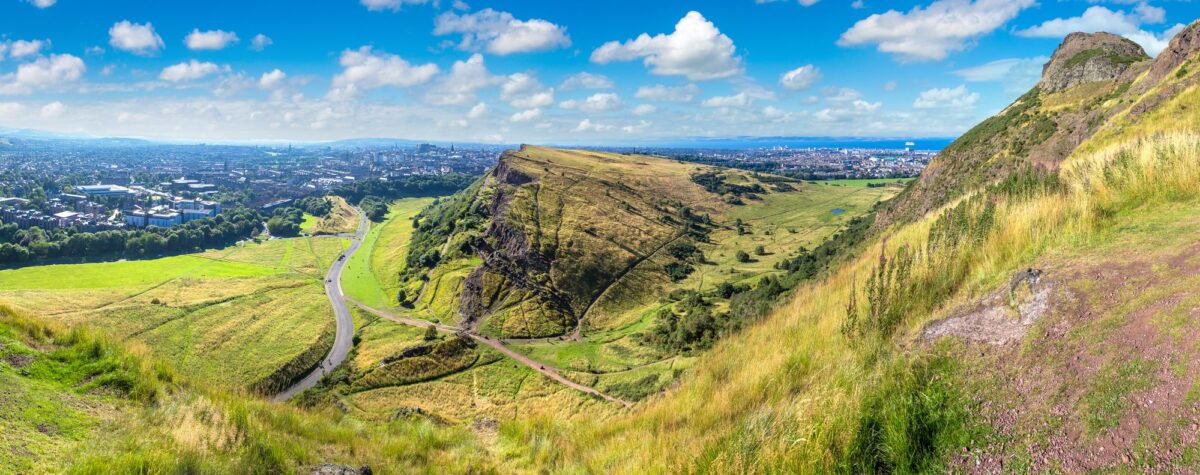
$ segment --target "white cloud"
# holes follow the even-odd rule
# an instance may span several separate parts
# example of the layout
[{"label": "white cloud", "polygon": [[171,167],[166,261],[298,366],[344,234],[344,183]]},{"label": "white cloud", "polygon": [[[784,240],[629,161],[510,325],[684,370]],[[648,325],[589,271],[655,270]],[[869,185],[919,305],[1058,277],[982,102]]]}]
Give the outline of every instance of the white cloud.
[{"label": "white cloud", "polygon": [[68,54],[40,57],[33,61],[19,65],[17,71],[0,77],[0,94],[30,94],[33,90],[47,88],[78,80],[86,70],[86,66],[81,58]]},{"label": "white cloud", "polygon": [[977,93],[971,92],[967,90],[965,85],[961,85],[955,88],[935,88],[921,92],[919,96],[913,103],[913,107],[917,109],[972,109],[981,96]]},{"label": "white cloud", "polygon": [[56,4],[57,0],[27,0],[27,2],[33,5],[38,8],[43,9],[48,8]]},{"label": "white cloud", "polygon": [[[7,47],[10,57],[15,59],[39,54],[43,48],[47,46],[50,41],[36,40],[17,40],[8,44]],[[0,50],[0,57],[3,57],[3,50]]]},{"label": "white cloud", "polygon": [[585,89],[610,89],[614,87],[613,81],[607,77],[603,75],[584,72],[580,72],[569,77],[558,87],[562,90]]},{"label": "white cloud", "polygon": [[14,118],[20,115],[25,109],[22,104],[14,102],[0,102],[0,118]]},{"label": "white cloud", "polygon": [[704,100],[701,105],[705,107],[728,107],[735,108],[746,107],[750,105],[752,101],[750,97],[747,93],[743,92],[735,95],[727,96],[717,96]]},{"label": "white cloud", "polygon": [[220,72],[223,68],[215,63],[207,62],[201,62],[194,59],[187,62],[180,63],[166,67],[160,73],[159,78],[166,81],[175,82],[189,81],[199,79]]},{"label": "white cloud", "polygon": [[458,46],[465,50],[482,50],[499,55],[545,51],[571,46],[571,41],[567,35],[565,28],[542,19],[518,20],[511,13],[497,11],[489,8],[475,13],[460,15],[451,11],[439,15],[435,20],[434,35],[462,34],[462,39]]},{"label": "white cloud", "polygon": [[584,118],[573,131],[571,132],[608,132],[616,129],[611,125],[594,123],[589,119]]},{"label": "white cloud", "polygon": [[883,87],[884,90],[890,92],[890,91],[894,91],[898,86],[897,82],[893,80],[890,80],[885,83]]},{"label": "white cloud", "polygon": [[554,91],[545,87],[534,77],[525,73],[517,73],[509,76],[506,82],[501,87],[501,99],[508,102],[514,107],[525,109],[529,109],[547,106],[554,103]]},{"label": "white cloud", "polygon": [[824,88],[822,91],[828,101],[833,102],[851,102],[862,98],[862,94],[858,91],[852,88],[834,88]]},{"label": "white cloud", "polygon": [[632,110],[633,114],[640,116],[648,115],[653,113],[657,111],[657,107],[651,104],[640,104]]},{"label": "white cloud", "polygon": [[55,101],[45,104],[40,110],[40,115],[44,118],[57,118],[62,116],[65,111],[66,107],[62,102]]},{"label": "white cloud", "polygon": [[1036,0],[937,0],[925,7],[917,6],[905,13],[894,10],[872,15],[858,22],[840,36],[837,44],[841,46],[876,45],[878,51],[893,54],[903,61],[919,61],[942,60],[950,53],[967,49],[979,38],[996,30],[1014,18],[1024,9],[1034,5]]},{"label": "white cloud", "polygon": [[1006,91],[1010,93],[1022,92],[1034,86],[1040,80],[1043,65],[1050,59],[1044,56],[1030,58],[1012,58],[996,60],[977,66],[960,69],[952,72],[967,82],[1002,82]]},{"label": "white cloud", "polygon": [[361,0],[361,4],[371,11],[379,11],[386,10],[399,11],[403,5],[421,5],[429,2],[429,0]]},{"label": "white cloud", "polygon": [[806,89],[820,79],[822,75],[820,69],[810,64],[808,64],[784,73],[779,80],[780,84],[787,89],[796,90],[801,90]]},{"label": "white cloud", "polygon": [[652,37],[644,33],[636,38],[624,42],[610,41],[591,53],[591,61],[601,64],[617,61],[629,61],[641,58],[654,75],[681,75],[693,80],[707,80],[725,78],[742,73],[742,60],[736,53],[736,48],[732,40],[717,29],[715,25],[698,12],[692,10],[676,24],[672,34],[659,34]]},{"label": "white cloud", "polygon": [[607,112],[616,110],[621,108],[623,104],[618,95],[613,93],[598,93],[588,97],[582,101],[572,100],[564,101],[559,106],[564,109],[577,109],[584,112]]},{"label": "white cloud", "polygon": [[768,119],[777,121],[782,120],[790,119],[792,115],[791,113],[777,108],[773,106],[767,106],[762,109],[762,115]]},{"label": "white cloud", "polygon": [[251,50],[258,51],[263,51],[267,47],[273,44],[273,40],[269,37],[263,34],[258,34],[251,40]]},{"label": "white cloud", "polygon": [[137,24],[125,20],[114,24],[109,30],[110,45],[118,49],[140,55],[152,55],[165,46],[162,39],[155,31],[151,23]]},{"label": "white cloud", "polygon": [[469,110],[468,114],[468,118],[473,119],[477,119],[483,117],[488,111],[488,107],[486,103],[480,102],[475,105]]},{"label": "white cloud", "polygon": [[662,102],[673,102],[682,103],[691,102],[700,92],[700,88],[693,84],[686,84],[688,85],[674,87],[662,85],[644,86],[640,87],[636,92],[635,97],[646,100]]},{"label": "white cloud", "polygon": [[279,69],[275,69],[262,75],[259,80],[259,87],[266,89],[272,89],[282,84],[283,80],[287,77],[286,73]]},{"label": "white cloud", "polygon": [[542,109],[538,108],[521,111],[513,114],[510,118],[510,122],[524,122],[534,120],[541,117],[543,113]]},{"label": "white cloud", "polygon": [[814,114],[814,119],[820,122],[847,122],[856,119],[860,119],[875,114],[882,106],[881,102],[870,103],[862,100],[855,100],[845,106],[832,107],[823,109]]},{"label": "white cloud", "polygon": [[223,49],[229,45],[239,41],[238,36],[234,33],[221,30],[215,30],[201,31],[195,28],[191,33],[186,36],[184,41],[186,46],[192,50],[219,50]]},{"label": "white cloud", "polygon": [[409,87],[429,82],[439,71],[438,65],[431,63],[420,65],[414,65],[396,55],[373,51],[370,46],[364,46],[356,50],[344,50],[339,59],[339,63],[343,68],[342,72],[334,76],[329,94],[331,98],[348,99],[365,90],[387,86],[396,87]]},{"label": "white cloud", "polygon": [[1156,34],[1142,28],[1143,23],[1161,23],[1165,18],[1165,10],[1142,3],[1135,7],[1134,11],[1128,12],[1111,10],[1102,6],[1091,6],[1081,16],[1051,19],[1036,26],[1016,31],[1017,35],[1026,37],[1049,38],[1061,38],[1073,32],[1107,32],[1119,35],[1138,43],[1151,56],[1156,56],[1166,47],[1173,36],[1183,29],[1184,25],[1176,25],[1160,34]]},{"label": "white cloud", "polygon": [[502,82],[503,78],[492,75],[487,69],[482,55],[475,54],[465,61],[456,61],[453,65],[450,73],[436,86],[430,90],[426,96],[426,100],[432,104],[449,105],[460,105],[475,102],[477,90]]}]

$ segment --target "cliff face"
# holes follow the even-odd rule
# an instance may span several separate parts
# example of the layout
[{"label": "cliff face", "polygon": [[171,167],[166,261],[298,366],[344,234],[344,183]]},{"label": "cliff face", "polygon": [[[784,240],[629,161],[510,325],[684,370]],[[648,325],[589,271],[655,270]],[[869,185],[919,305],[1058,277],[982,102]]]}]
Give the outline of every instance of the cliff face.
[{"label": "cliff face", "polygon": [[1151,62],[1141,47],[1129,40],[1109,33],[1074,33],[1066,37],[1043,68],[1043,75],[1038,85],[999,114],[986,120],[960,137],[933,160],[919,178],[880,211],[876,224],[877,230],[918,218],[971,190],[1001,180],[1015,172],[1024,172],[1032,169],[1053,170],[1078,146],[1094,134],[1111,118],[1128,109],[1138,91],[1132,88],[1136,79],[1151,66]]},{"label": "cliff face", "polygon": [[1057,92],[1085,83],[1114,80],[1120,77],[1135,63],[1150,59],[1141,47],[1130,40],[1108,33],[1072,33],[1066,37],[1043,68],[1043,75],[1039,85],[1041,90],[1047,92]]}]

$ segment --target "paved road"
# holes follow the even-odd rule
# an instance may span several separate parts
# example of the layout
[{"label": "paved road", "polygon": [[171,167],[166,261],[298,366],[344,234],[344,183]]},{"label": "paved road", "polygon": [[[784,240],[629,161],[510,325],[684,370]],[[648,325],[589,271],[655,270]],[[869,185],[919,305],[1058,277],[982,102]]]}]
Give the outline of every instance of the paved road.
[{"label": "paved road", "polygon": [[[529,358],[506,346],[502,341],[473,333],[467,332],[466,335],[480,343],[487,345],[518,362],[572,389],[629,407],[631,403],[603,393],[591,387],[580,384],[563,377],[556,368],[550,367]],[[462,328],[441,324],[434,324],[429,321],[398,316],[385,311],[373,308],[351,299],[350,301],[363,310],[390,321],[403,324],[422,328],[426,328],[432,325],[440,332],[462,334]]]},{"label": "paved road", "polygon": [[353,344],[354,326],[352,317],[340,284],[341,273],[349,259],[358,249],[366,234],[368,227],[367,219],[361,209],[356,209],[360,217],[360,225],[349,246],[340,259],[335,261],[328,271],[325,284],[325,291],[334,310],[336,321],[336,334],[334,343],[330,352],[316,369],[291,387],[274,397],[274,401],[285,401],[305,390],[313,387],[329,372],[336,368],[346,359]]}]

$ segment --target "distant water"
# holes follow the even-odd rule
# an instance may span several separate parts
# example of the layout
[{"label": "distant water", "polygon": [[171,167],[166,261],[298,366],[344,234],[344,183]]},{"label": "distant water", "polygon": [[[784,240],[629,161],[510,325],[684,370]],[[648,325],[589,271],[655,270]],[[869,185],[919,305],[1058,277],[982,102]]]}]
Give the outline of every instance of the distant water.
[{"label": "distant water", "polygon": [[841,209],[833,209],[832,212],[833,214],[838,215],[845,213],[845,210]]},{"label": "distant water", "polygon": [[744,138],[721,138],[711,139],[701,138],[682,140],[664,146],[731,149],[785,147],[794,148],[856,148],[879,149],[904,149],[907,142],[914,142],[912,149],[938,151],[949,145],[955,138],[864,138],[842,137],[748,137]]}]

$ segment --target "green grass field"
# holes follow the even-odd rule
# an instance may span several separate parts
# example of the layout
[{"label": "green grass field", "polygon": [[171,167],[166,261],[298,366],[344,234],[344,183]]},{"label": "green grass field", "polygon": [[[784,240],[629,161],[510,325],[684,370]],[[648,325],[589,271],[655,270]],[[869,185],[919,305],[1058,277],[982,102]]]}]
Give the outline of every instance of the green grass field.
[{"label": "green grass field", "polygon": [[391,205],[388,215],[384,222],[372,226],[359,250],[350,258],[343,273],[342,284],[344,292],[354,299],[377,308],[393,308],[397,306],[396,294],[400,287],[399,274],[404,268],[408,244],[413,232],[411,221],[418,213],[433,201],[428,198],[410,198],[398,200]]},{"label": "green grass field", "polygon": [[897,184],[906,184],[916,179],[914,178],[889,178],[887,179],[849,179],[833,180],[811,181],[807,183],[831,186],[843,186],[857,188],[866,188],[870,185]]},{"label": "green grass field", "polygon": [[262,243],[247,243],[202,253],[140,261],[41,266],[0,271],[0,301],[66,324],[97,327],[118,338],[139,342],[197,379],[229,388],[244,388],[260,383],[284,366],[299,371],[314,363],[313,357],[331,344],[333,320],[321,283],[327,268],[347,244],[342,238],[323,237],[270,240]]}]

